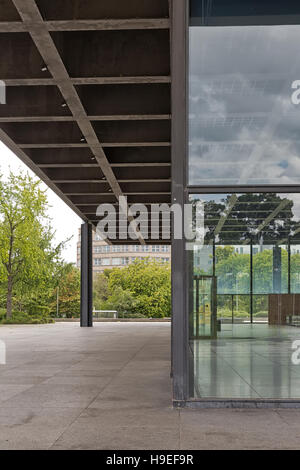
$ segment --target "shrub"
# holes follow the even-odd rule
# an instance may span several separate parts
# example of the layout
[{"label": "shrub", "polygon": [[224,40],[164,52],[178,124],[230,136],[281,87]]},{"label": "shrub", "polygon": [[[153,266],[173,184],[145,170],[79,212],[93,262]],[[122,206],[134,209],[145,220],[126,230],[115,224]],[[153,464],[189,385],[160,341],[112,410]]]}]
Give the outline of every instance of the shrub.
[{"label": "shrub", "polygon": [[132,294],[129,290],[123,290],[121,286],[116,286],[112,294],[107,301],[102,304],[104,310],[116,310],[119,317],[128,317],[128,315],[136,314],[136,301]]},{"label": "shrub", "polygon": [[114,269],[108,273],[108,287],[109,295],[104,308],[109,308],[113,310],[117,310],[120,316],[139,315],[140,317],[157,318],[167,317],[171,315],[171,290],[170,267],[171,266],[147,259],[142,261],[138,261],[122,269]]},{"label": "shrub", "polygon": [[35,316],[46,316],[50,314],[50,308],[46,306],[35,304],[37,305],[32,305],[29,310],[29,314]]},{"label": "shrub", "polygon": [[[0,324],[41,324],[54,323],[54,321],[51,317],[42,315],[30,315],[24,312],[20,312],[14,311],[12,313],[12,318],[8,319],[6,317],[6,310],[1,308],[0,317]],[[4,310],[4,315],[2,315],[3,311]]]}]

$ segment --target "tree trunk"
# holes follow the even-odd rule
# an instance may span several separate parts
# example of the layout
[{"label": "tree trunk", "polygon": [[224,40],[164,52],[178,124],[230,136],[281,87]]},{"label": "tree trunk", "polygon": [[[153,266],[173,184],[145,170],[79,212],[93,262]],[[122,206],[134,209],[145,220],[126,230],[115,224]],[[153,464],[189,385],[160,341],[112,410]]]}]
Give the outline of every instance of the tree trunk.
[{"label": "tree trunk", "polygon": [[7,310],[6,315],[7,319],[11,319],[12,317],[12,298],[13,284],[13,280],[11,275],[9,275],[8,278],[7,298],[6,309]]}]

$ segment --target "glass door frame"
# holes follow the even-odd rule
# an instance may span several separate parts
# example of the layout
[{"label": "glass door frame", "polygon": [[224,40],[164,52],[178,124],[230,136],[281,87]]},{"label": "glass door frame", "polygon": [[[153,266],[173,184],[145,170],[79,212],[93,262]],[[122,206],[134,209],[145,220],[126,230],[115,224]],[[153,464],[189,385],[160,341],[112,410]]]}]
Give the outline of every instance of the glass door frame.
[{"label": "glass door frame", "polygon": [[[193,275],[193,281],[196,282],[196,306],[193,305],[193,309],[191,311],[191,305],[189,313],[193,318],[193,322],[194,324],[194,316],[196,313],[196,333],[191,339],[199,340],[206,339],[217,339],[217,280],[216,276],[210,275]],[[196,334],[200,332],[199,313],[200,315],[199,295],[200,295],[198,286],[200,280],[211,280],[211,288],[210,311],[210,335],[202,335]],[[192,319],[191,321],[191,329],[192,327]],[[193,325],[193,331],[195,326]]]}]

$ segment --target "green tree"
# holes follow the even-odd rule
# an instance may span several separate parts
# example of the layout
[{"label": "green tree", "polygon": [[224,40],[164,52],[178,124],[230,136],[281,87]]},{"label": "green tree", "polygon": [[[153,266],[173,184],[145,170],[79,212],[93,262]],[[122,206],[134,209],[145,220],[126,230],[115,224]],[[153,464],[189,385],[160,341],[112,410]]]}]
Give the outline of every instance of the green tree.
[{"label": "green tree", "polygon": [[128,290],[124,290],[121,286],[116,286],[112,293],[103,304],[103,308],[106,310],[117,310],[119,317],[124,317],[136,314],[137,304],[137,300],[134,296],[133,293]]},{"label": "green tree", "polygon": [[80,314],[80,271],[75,267],[71,264],[63,264],[60,269],[57,278],[57,286],[53,293],[53,299],[51,305],[51,311],[53,315],[56,315],[57,305],[57,299],[58,301],[58,311],[59,317],[64,317],[69,318],[78,317]]},{"label": "green tree", "polygon": [[112,301],[115,297],[115,290],[120,287],[126,294],[128,299],[129,295],[136,300],[131,308],[133,313],[155,318],[162,317],[166,317],[171,315],[171,273],[170,266],[153,260],[146,259],[146,260],[137,261],[123,269],[113,269],[110,274],[108,284],[110,295],[107,301],[109,305],[113,305]]},{"label": "green tree", "polygon": [[226,260],[233,255],[235,251],[233,246],[227,245],[229,246],[217,246],[216,249],[216,259],[217,263],[221,263]]},{"label": "green tree", "polygon": [[99,273],[94,276],[93,289],[93,294],[94,306],[97,310],[101,310],[103,305],[103,302],[107,301],[109,294],[108,279],[109,281],[109,272],[107,269],[106,273]]},{"label": "green tree", "polygon": [[40,292],[46,288],[53,274],[55,263],[59,260],[62,245],[53,248],[53,240],[54,236],[47,213],[47,198],[45,192],[40,187],[40,182],[26,174],[15,175],[11,172],[7,180],[0,178],[0,281],[5,292],[6,314],[8,319],[12,318],[13,296],[17,293],[23,297],[35,291]]}]

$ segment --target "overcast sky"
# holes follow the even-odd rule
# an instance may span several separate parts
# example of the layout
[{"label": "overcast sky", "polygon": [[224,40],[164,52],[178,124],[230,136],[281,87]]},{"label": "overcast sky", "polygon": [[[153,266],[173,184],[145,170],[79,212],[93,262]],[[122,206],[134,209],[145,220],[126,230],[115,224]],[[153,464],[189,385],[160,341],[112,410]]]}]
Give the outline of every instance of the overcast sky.
[{"label": "overcast sky", "polygon": [[[49,215],[52,220],[52,226],[56,232],[56,242],[58,243],[72,237],[72,239],[68,244],[63,252],[63,257],[66,261],[74,263],[76,262],[76,246],[78,238],[78,229],[83,221],[56,195],[56,194],[43,183],[42,184],[47,191],[49,206]],[[33,174],[29,168],[21,162],[19,158],[14,155],[5,145],[0,142],[0,174],[7,176],[10,170],[17,174],[22,170],[28,171],[32,176]]]},{"label": "overcast sky", "polygon": [[292,101],[293,85],[300,78],[299,33],[299,26],[289,25],[287,26],[251,26],[191,28],[190,55],[190,181],[192,185],[276,184],[298,184],[300,177],[300,152],[299,131],[300,105]]}]

